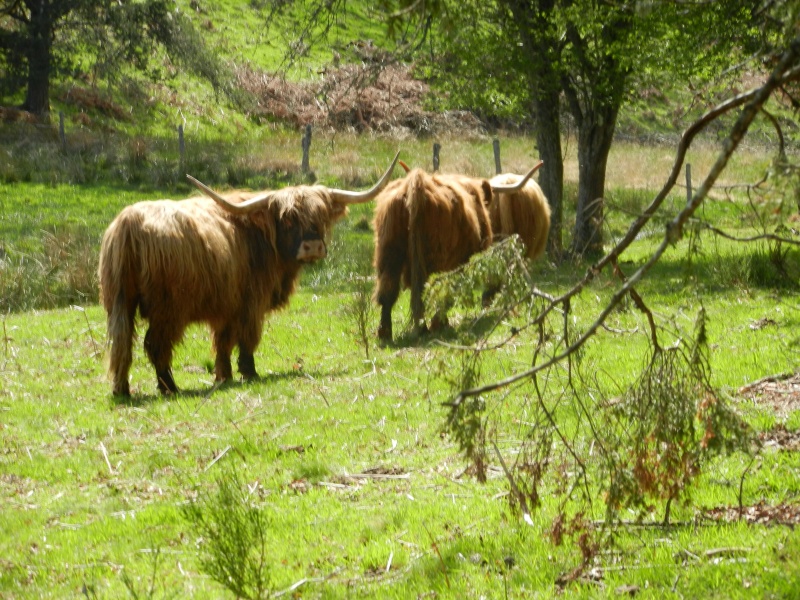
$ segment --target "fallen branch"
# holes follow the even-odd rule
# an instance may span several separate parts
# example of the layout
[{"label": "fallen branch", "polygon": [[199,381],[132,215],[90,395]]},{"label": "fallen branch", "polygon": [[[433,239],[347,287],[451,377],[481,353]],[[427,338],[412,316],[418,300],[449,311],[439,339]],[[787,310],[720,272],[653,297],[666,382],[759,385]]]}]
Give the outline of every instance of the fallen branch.
[{"label": "fallen branch", "polygon": [[232,448],[229,444],[225,449],[221,452],[208,464],[204,470],[206,472],[215,464]]},{"label": "fallen branch", "polygon": [[307,583],[317,582],[324,581],[324,578],[303,578],[284,590],[277,592],[273,593],[271,597],[279,597],[292,592],[303,585]]},{"label": "fallen branch", "polygon": [[766,82],[760,87],[739,95],[719,105],[704,115],[689,127],[680,140],[672,171],[662,189],[615,247],[587,270],[585,277],[561,296],[553,300],[527,327],[542,322],[556,307],[569,304],[571,298],[577,295],[607,266],[614,263],[636,238],[644,226],[649,222],[675,185],[692,140],[709,124],[722,115],[738,107],[745,106],[725,142],[721,153],[693,197],[676,217],[667,224],[664,239],[652,255],[613,295],[611,299],[595,320],[579,338],[559,354],[540,364],[501,380],[481,386],[461,391],[453,400],[442,404],[455,409],[465,398],[477,396],[500,389],[532,376],[561,362],[583,347],[588,340],[592,338],[621,301],[660,259],[667,249],[682,238],[684,226],[704,201],[743,138],[753,120],[777,87],[800,78],[800,67],[789,68],[797,61],[800,51],[800,37],[784,53]]},{"label": "fallen branch", "polygon": [[410,473],[398,474],[390,474],[368,473],[359,473],[357,474],[350,474],[343,476],[349,479],[363,479],[367,478],[376,479],[410,479]]},{"label": "fallen branch", "polygon": [[738,391],[739,395],[748,393],[759,387],[765,383],[784,381],[796,375],[796,372],[785,372],[783,373],[766,376],[739,388]]},{"label": "fallen branch", "polygon": [[110,462],[107,451],[103,443],[104,442],[100,442],[99,447],[101,451],[106,464],[108,468],[109,472],[112,476],[116,474]]}]

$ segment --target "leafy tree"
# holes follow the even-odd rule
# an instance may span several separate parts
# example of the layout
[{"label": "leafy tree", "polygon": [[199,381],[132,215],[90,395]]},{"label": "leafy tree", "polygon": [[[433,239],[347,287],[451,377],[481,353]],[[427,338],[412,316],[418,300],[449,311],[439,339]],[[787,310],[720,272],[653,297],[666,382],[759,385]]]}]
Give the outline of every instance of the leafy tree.
[{"label": "leafy tree", "polygon": [[20,108],[42,116],[50,111],[51,80],[56,76],[71,75],[77,70],[80,58],[91,57],[95,59],[95,68],[107,76],[122,64],[128,64],[138,69],[147,69],[153,50],[158,46],[164,46],[171,58],[212,83],[216,89],[232,90],[225,80],[221,63],[205,46],[187,18],[177,11],[173,0],[114,1],[110,0],[0,0],[0,91],[5,95],[11,95],[24,88],[26,96]]},{"label": "leafy tree", "polygon": [[[574,254],[596,254],[601,251],[606,164],[621,106],[633,91],[663,73],[706,81],[735,64],[737,56],[754,46],[760,30],[761,0],[721,0],[717,2],[684,2],[680,0],[498,0],[492,3],[433,0],[422,3],[411,0],[383,0],[394,31],[400,31],[395,22],[417,20],[417,26],[401,30],[431,36],[431,49],[426,70],[450,94],[449,101],[464,108],[478,108],[501,115],[510,104],[528,111],[533,118],[539,155],[547,165],[541,174],[541,184],[552,205],[551,253],[560,254],[561,244],[563,173],[561,138],[564,113],[569,114],[577,129],[579,169],[577,212],[571,249]],[[772,7],[788,3],[771,2]],[[421,24],[434,23],[427,29]]]},{"label": "leafy tree", "polygon": [[535,2],[480,3],[467,2],[457,7],[441,6],[442,15],[432,35],[435,39],[424,73],[433,80],[436,86],[446,92],[450,102],[461,108],[476,110],[486,118],[525,119],[529,116],[535,126],[539,155],[545,162],[539,181],[551,205],[551,233],[549,240],[551,254],[561,255],[563,171],[561,136],[561,78],[559,70],[560,48],[559,34],[550,16],[556,0],[539,0]]}]

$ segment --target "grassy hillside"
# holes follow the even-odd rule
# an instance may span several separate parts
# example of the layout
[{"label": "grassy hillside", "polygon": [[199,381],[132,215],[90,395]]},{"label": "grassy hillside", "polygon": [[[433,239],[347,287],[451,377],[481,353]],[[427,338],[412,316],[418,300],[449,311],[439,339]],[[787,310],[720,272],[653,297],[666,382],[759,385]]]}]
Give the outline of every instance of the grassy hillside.
[{"label": "grassy hillside", "polygon": [[[358,60],[358,46],[382,37],[386,32],[374,13],[365,2],[348,3],[346,11],[333,22],[322,21],[312,28],[307,22],[307,8],[304,2],[296,2],[278,15],[272,15],[268,3],[256,3],[245,0],[225,0],[218,2],[191,0],[177,0],[178,9],[189,17],[207,45],[224,63],[228,71],[224,76],[232,78],[237,86],[252,72],[278,78],[288,84],[318,80],[324,67],[330,66],[336,53],[344,63]],[[251,118],[252,100],[237,106],[222,94],[216,93],[208,82],[189,74],[159,50],[150,60],[157,69],[157,77],[126,68],[109,75],[108,80],[95,80],[90,59],[84,62],[85,73],[69,79],[55,80],[52,107],[54,114],[63,111],[70,127],[100,133],[112,130],[130,136],[143,135],[149,137],[173,136],[176,126],[182,123],[188,134],[208,139],[230,139],[258,133]]]},{"label": "grassy hillside", "polygon": [[[222,60],[233,86],[250,92],[235,101],[169,60],[162,50],[151,56],[151,74],[123,68],[98,80],[88,57],[75,77],[53,80],[53,121],[49,126],[17,122],[0,124],[0,178],[6,182],[27,181],[50,183],[102,183],[182,189],[182,172],[189,171],[216,184],[260,186],[300,180],[293,164],[299,161],[299,137],[305,123],[314,123],[314,152],[328,153],[337,144],[350,145],[355,134],[363,133],[391,144],[419,144],[411,138],[430,139],[419,146],[422,150],[406,158],[418,165],[429,164],[430,141],[464,138],[486,144],[490,133],[516,145],[510,138],[529,135],[527,131],[495,131],[465,112],[443,114],[426,111],[426,97],[439,92],[412,78],[409,70],[396,66],[376,79],[369,69],[382,46],[389,47],[383,22],[368,2],[349,2],[339,18],[307,27],[305,2],[290,2],[288,10],[274,16],[268,2],[179,0],[178,9],[188,15],[210,49]],[[671,145],[683,129],[707,105],[698,103],[687,88],[666,83],[662,89],[636,90],[620,114],[617,140]],[[775,147],[776,133],[766,118],[757,120],[747,145]],[[798,127],[779,112],[790,148],[797,148]],[[66,141],[62,146],[57,131],[57,114],[64,114]],[[185,146],[184,164],[180,165],[178,127],[183,127]],[[351,86],[370,83],[356,101]],[[713,130],[705,136],[711,144],[723,131]],[[569,123],[565,123],[567,151],[571,142]],[[753,74],[750,81],[741,81],[742,90],[757,80]]]}]

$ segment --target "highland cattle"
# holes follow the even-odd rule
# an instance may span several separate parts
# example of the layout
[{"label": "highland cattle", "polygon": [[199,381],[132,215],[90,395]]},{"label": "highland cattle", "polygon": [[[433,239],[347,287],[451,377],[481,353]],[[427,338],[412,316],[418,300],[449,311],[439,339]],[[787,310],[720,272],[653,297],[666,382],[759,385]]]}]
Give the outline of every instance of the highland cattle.
[{"label": "highland cattle", "polygon": [[[411,316],[415,329],[425,331],[422,294],[425,283],[432,273],[451,270],[467,262],[472,255],[485,249],[492,243],[493,236],[488,211],[494,193],[512,193],[522,188],[535,169],[514,185],[492,187],[488,180],[451,175],[430,174],[415,168],[402,179],[391,182],[377,197],[374,221],[375,248],[373,261],[377,278],[373,299],[381,306],[381,313],[378,338],[389,341],[393,337],[391,313],[402,287],[411,288]],[[431,325],[434,329],[445,315],[438,315]]]},{"label": "highland cattle", "polygon": [[[511,192],[499,190],[518,184],[524,176],[511,173],[506,173],[491,178],[489,182],[495,192],[488,208],[493,233],[496,241],[517,233],[525,246],[527,259],[534,260],[541,256],[546,248],[550,225],[551,210],[548,201],[537,182],[529,178],[520,189]],[[541,160],[533,170],[537,170],[543,164]]]},{"label": "highland cattle", "polygon": [[155,370],[158,390],[165,394],[178,392],[171,366],[173,350],[190,323],[205,322],[211,327],[215,358],[214,371],[217,382],[232,379],[231,352],[238,346],[238,370],[245,379],[257,377],[253,355],[261,339],[264,315],[286,305],[295,288],[302,266],[327,256],[326,240],[334,223],[345,215],[350,204],[372,201],[388,182],[398,156],[373,188],[363,192],[340,190],[320,185],[301,185],[272,191],[254,192],[233,191],[222,196],[190,176],[189,180],[209,196],[176,201],[164,200],[139,202],[123,209],[106,230],[102,241],[98,270],[102,303],[107,313],[109,352],[109,371],[114,395],[130,395],[129,378],[137,314],[149,323],[144,338],[144,349]]}]

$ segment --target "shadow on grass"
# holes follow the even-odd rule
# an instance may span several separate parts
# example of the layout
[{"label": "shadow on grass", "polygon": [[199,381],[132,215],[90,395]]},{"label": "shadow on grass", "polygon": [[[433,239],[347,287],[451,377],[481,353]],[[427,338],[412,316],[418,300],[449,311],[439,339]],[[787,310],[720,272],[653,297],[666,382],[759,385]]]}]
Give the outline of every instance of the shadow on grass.
[{"label": "shadow on grass", "polygon": [[[272,372],[246,380],[236,378],[217,383],[210,387],[196,388],[179,388],[178,394],[162,394],[155,392],[138,393],[134,391],[130,396],[121,396],[109,395],[111,404],[115,406],[138,407],[155,402],[179,402],[184,399],[207,399],[214,395],[216,391],[246,389],[259,384],[267,385],[296,380],[307,380],[313,383],[326,377],[335,377],[345,375],[342,370],[321,372],[314,370],[309,371],[305,369],[290,369],[279,372]],[[147,382],[141,385],[148,386]]]},{"label": "shadow on grass", "polygon": [[456,325],[447,324],[436,329],[417,332],[408,324],[404,325],[402,330],[390,341],[381,340],[377,342],[380,348],[396,349],[419,348],[441,343],[459,345],[470,345],[483,336],[498,327],[503,317],[495,312],[484,313],[476,315],[463,314]]}]

